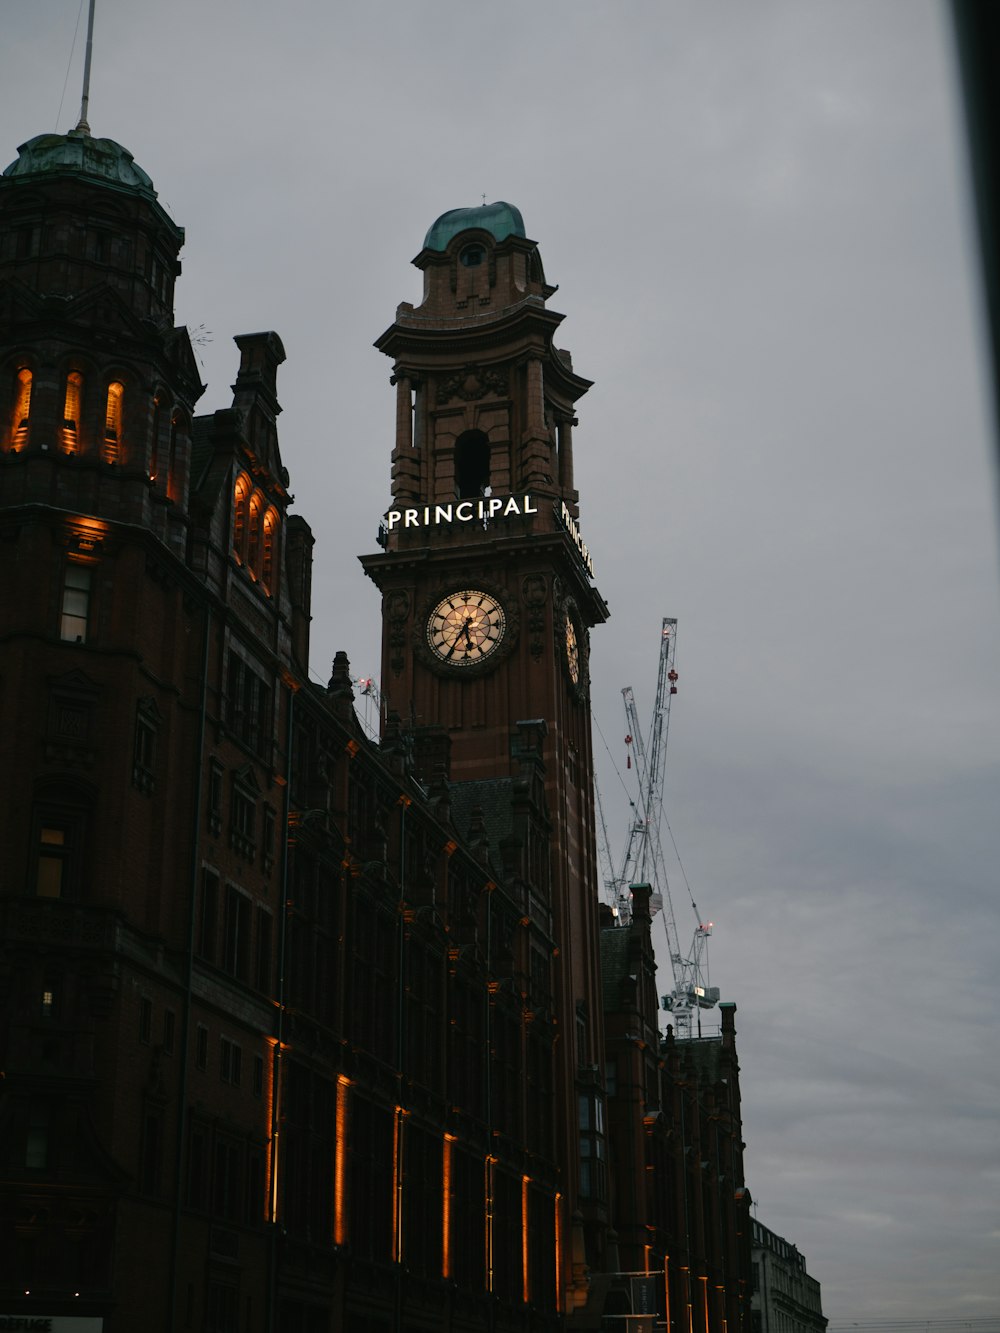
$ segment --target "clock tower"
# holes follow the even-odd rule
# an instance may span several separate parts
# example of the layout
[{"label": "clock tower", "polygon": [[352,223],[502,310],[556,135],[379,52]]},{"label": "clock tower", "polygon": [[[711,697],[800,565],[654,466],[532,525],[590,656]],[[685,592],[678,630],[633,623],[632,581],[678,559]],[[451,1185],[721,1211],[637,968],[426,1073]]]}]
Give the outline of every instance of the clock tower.
[{"label": "clock tower", "polygon": [[524,781],[528,749],[548,844],[522,888],[525,928],[550,958],[555,1142],[560,1174],[562,1304],[568,1314],[583,1298],[584,1270],[606,1268],[607,1207],[597,873],[589,694],[589,633],[609,612],[593,581],[593,564],[582,536],[573,471],[575,404],[590,386],[554,341],[563,316],[546,307],[556,288],[546,281],[537,244],[527,237],[519,209],[502,202],[445,212],[431,227],[414,262],[424,275],[423,299],[417,307],[405,302],[375,345],[392,359],[397,408],[391,502],[381,530],[382,551],[361,561],[383,596],[382,698],[414,737],[417,775],[428,781],[445,775],[454,790],[474,791],[488,827],[492,785]]}]

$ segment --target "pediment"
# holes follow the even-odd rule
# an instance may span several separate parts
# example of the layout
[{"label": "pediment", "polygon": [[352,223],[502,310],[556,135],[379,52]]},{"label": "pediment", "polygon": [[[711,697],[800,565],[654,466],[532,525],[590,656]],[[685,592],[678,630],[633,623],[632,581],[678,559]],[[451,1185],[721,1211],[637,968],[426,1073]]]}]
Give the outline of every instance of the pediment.
[{"label": "pediment", "polygon": [[69,696],[79,699],[96,700],[102,692],[102,687],[78,668],[57,676],[48,677],[50,690],[54,694],[62,696]]}]

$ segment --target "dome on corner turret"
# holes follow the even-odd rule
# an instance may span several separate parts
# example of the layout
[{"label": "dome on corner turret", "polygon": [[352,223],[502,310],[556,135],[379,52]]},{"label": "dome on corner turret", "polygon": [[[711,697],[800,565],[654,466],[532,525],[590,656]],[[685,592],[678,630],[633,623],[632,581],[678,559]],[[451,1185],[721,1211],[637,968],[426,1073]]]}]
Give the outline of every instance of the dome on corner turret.
[{"label": "dome on corner turret", "polygon": [[151,178],[135,162],[131,153],[113,140],[93,137],[83,130],[75,130],[64,135],[52,133],[35,136],[19,147],[17,160],[4,170],[3,176],[22,178],[56,173],[93,179],[111,187],[140,194],[153,201],[157,196]]},{"label": "dome on corner turret", "polygon": [[444,213],[435,221],[426,234],[424,248],[442,253],[454,237],[467,230],[476,229],[486,230],[499,242],[512,235],[524,238],[526,234],[522,216],[518,208],[504,201],[495,202],[476,207],[454,209]]}]

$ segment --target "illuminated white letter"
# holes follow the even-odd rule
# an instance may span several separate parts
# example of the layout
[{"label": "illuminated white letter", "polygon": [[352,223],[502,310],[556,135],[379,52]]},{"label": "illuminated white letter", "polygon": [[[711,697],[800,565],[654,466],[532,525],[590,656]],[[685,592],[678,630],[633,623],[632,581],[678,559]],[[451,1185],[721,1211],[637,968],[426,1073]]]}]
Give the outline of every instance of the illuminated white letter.
[{"label": "illuminated white letter", "polygon": [[444,506],[439,505],[435,507],[435,517],[434,521],[437,525],[443,522],[451,523],[453,520],[453,506],[449,504]]},{"label": "illuminated white letter", "polygon": [[404,512],[404,527],[419,526],[419,517],[417,508],[407,508]]},{"label": "illuminated white letter", "polygon": [[462,501],[455,508],[455,518],[459,521],[466,522],[471,520],[473,516],[473,507],[471,501]]},{"label": "illuminated white letter", "polygon": [[400,511],[394,510],[390,510],[387,515],[387,522],[388,530],[392,530],[395,524],[399,522],[402,516]]}]

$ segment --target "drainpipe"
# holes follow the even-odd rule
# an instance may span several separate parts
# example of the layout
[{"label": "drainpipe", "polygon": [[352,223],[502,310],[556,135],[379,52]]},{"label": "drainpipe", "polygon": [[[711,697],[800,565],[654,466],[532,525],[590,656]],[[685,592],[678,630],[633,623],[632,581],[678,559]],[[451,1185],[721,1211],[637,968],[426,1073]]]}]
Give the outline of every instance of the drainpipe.
[{"label": "drainpipe", "polygon": [[180,1042],[180,1067],[176,1134],[173,1221],[171,1238],[166,1327],[173,1333],[176,1327],[177,1307],[177,1291],[183,1185],[184,1150],[187,1127],[188,1071],[192,1003],[193,969],[200,869],[200,842],[207,705],[208,667],[210,644],[211,610],[206,604],[201,675],[201,693],[194,788],[193,825],[190,872],[190,897],[185,972],[185,983]]},{"label": "drainpipe", "polygon": [[287,921],[288,913],[288,864],[292,761],[294,738],[294,710],[296,686],[288,680],[287,731],[281,864],[279,891],[280,922],[279,927],[276,1039],[273,1049],[271,1079],[270,1168],[268,1186],[270,1236],[268,1262],[267,1333],[272,1333],[277,1327],[278,1248],[279,1230],[276,1192],[278,1176],[278,1154],[280,1135],[280,1100],[284,1027]]}]

